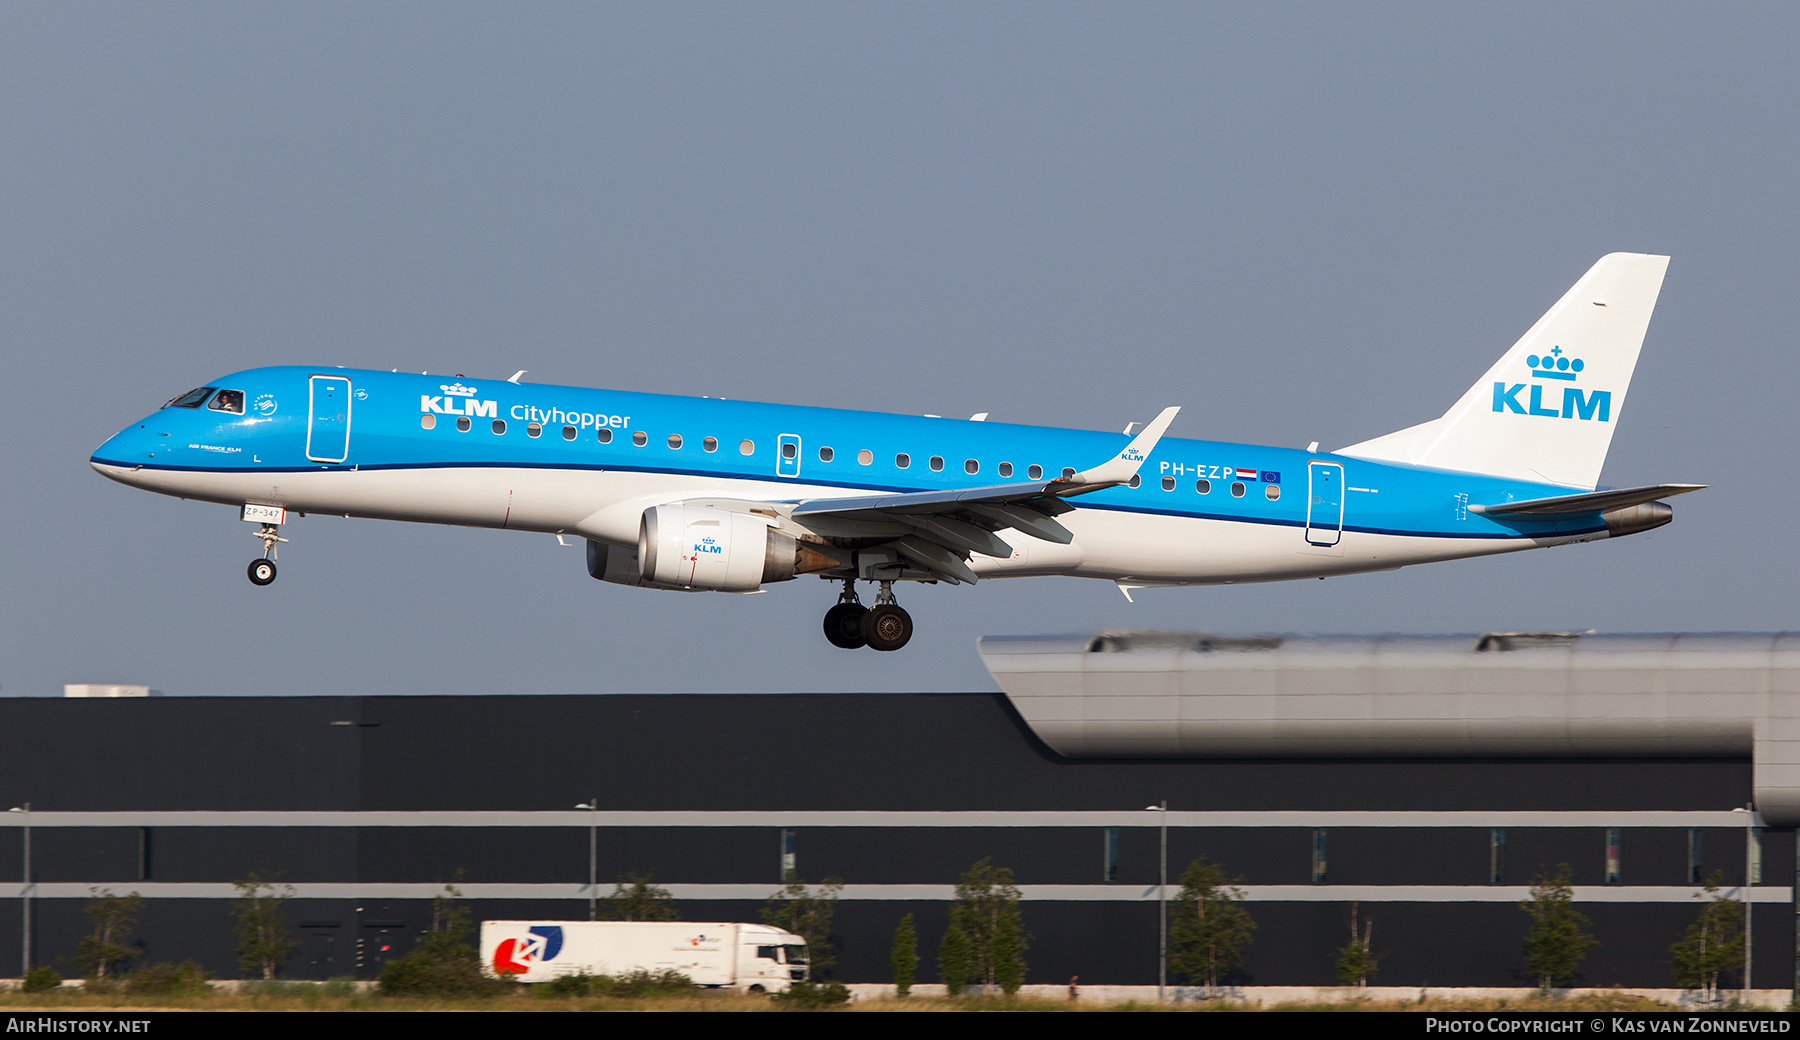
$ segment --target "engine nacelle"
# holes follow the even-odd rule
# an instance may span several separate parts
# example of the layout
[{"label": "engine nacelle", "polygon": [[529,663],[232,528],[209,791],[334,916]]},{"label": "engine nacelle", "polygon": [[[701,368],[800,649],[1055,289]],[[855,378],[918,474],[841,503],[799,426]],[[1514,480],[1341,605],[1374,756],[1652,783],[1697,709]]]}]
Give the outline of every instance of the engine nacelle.
[{"label": "engine nacelle", "polygon": [[648,508],[641,518],[639,542],[636,552],[588,541],[588,571],[596,578],[621,584],[701,591],[751,592],[768,583],[795,578],[800,549],[794,537],[772,528],[764,518],[753,514],[672,503]]},{"label": "engine nacelle", "polygon": [[636,548],[626,549],[589,539],[586,543],[587,572],[595,579],[632,586],[645,586],[651,584],[642,578],[638,562],[638,554]]}]

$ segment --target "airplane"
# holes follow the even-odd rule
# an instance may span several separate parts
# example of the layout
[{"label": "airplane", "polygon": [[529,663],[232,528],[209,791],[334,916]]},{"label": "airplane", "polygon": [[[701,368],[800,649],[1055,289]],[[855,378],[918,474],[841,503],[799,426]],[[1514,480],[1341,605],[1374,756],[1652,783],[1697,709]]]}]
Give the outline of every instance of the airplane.
[{"label": "airplane", "polygon": [[[972,584],[985,577],[1066,575],[1113,580],[1126,595],[1143,588],[1317,578],[1631,535],[1671,522],[1668,497],[1704,488],[1699,484],[1602,488],[1597,482],[1666,270],[1667,256],[1615,253],[1602,258],[1440,418],[1329,452],[1165,437],[1179,409],[1170,406],[1138,432],[1120,434],[954,419],[624,392],[468,377],[289,366],[241,370],[179,396],[103,443],[89,461],[104,476],[139,489],[233,506],[264,543],[247,576],[259,587],[274,581],[282,523],[312,513],[529,531],[584,538],[591,577],[652,589],[748,593],[810,573],[843,585],[823,624],[834,646],[894,651],[908,643],[914,624],[892,591],[899,581]],[[879,587],[872,608],[860,602],[857,581]]]}]

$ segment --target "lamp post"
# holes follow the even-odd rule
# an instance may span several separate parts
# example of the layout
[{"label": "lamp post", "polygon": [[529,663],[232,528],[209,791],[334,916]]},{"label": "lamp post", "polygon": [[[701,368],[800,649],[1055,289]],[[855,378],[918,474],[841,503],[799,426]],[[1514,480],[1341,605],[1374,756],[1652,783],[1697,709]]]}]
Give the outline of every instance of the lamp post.
[{"label": "lamp post", "polygon": [[590,819],[590,840],[589,845],[590,857],[588,886],[589,898],[589,921],[597,920],[597,822],[598,800],[597,796],[586,803],[577,804],[575,808],[579,810],[588,810]]},{"label": "lamp post", "polygon": [[1164,1002],[1167,968],[1167,926],[1166,903],[1167,871],[1167,799],[1157,804],[1146,806],[1145,811],[1159,812],[1160,845],[1158,899],[1159,917],[1159,953],[1158,1002]]},{"label": "lamp post", "polygon": [[10,808],[7,812],[23,814],[23,861],[21,891],[22,907],[22,946],[21,979],[31,971],[30,883],[31,876],[30,802],[26,802],[20,807]]},{"label": "lamp post", "polygon": [[1732,812],[1744,814],[1745,826],[1745,869],[1743,895],[1745,914],[1744,954],[1745,960],[1742,987],[1741,1004],[1749,1006],[1752,985],[1753,953],[1752,945],[1753,901],[1754,830],[1757,820],[1752,802],[1743,807],[1733,809]]}]

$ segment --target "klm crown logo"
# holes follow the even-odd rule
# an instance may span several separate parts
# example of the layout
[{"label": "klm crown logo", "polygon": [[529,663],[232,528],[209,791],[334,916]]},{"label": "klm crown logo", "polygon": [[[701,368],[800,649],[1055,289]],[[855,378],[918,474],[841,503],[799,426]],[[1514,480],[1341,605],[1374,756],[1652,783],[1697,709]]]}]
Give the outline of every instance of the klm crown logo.
[{"label": "klm crown logo", "polygon": [[1527,355],[1527,363],[1533,370],[1530,375],[1534,378],[1542,378],[1575,381],[1585,366],[1583,360],[1567,358],[1560,346],[1555,346],[1549,353],[1541,357],[1537,355]]},{"label": "klm crown logo", "polygon": [[[1503,380],[1493,383],[1492,411],[1542,417],[1610,422],[1611,391],[1598,390],[1587,393],[1575,386],[1564,387],[1560,407],[1544,405],[1545,384],[1538,382],[1509,384]],[[1585,367],[1583,360],[1568,358],[1559,344],[1543,355],[1527,355],[1526,362],[1532,379],[1547,379],[1575,382]],[[1526,402],[1521,402],[1518,395],[1529,390]]]}]

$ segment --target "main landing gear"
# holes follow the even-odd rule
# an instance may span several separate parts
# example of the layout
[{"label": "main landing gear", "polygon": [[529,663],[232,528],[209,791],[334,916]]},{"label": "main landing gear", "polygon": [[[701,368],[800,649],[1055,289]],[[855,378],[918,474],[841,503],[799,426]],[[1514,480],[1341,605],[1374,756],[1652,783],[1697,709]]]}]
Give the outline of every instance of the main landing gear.
[{"label": "main landing gear", "polygon": [[853,579],[844,579],[844,590],[837,603],[824,616],[825,637],[836,647],[853,650],[866,645],[880,651],[895,651],[906,645],[913,632],[913,624],[909,614],[895,602],[891,581],[881,581],[876,606],[865,609],[856,596]]},{"label": "main landing gear", "polygon": [[277,575],[276,559],[278,555],[277,544],[288,540],[278,535],[279,525],[264,523],[254,535],[264,542],[265,549],[263,557],[252,561],[247,568],[247,574],[251,583],[258,586],[266,586],[272,583]]}]

